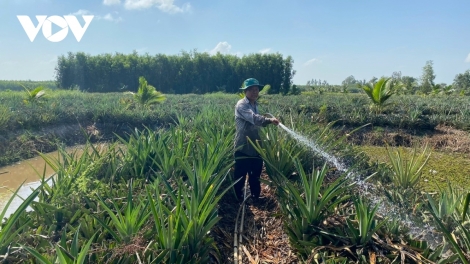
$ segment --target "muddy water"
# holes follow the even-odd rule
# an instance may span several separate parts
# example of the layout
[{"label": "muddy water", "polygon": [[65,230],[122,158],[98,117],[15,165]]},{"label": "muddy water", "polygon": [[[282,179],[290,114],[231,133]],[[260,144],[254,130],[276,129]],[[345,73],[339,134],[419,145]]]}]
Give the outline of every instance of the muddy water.
[{"label": "muddy water", "polygon": [[[40,184],[40,180],[44,172],[44,167],[46,167],[46,173],[45,171],[46,178],[50,177],[54,172],[46,163],[42,157],[39,156],[26,160],[10,165],[11,166],[0,167],[0,212],[4,209],[6,204],[11,197],[14,191],[15,191],[21,186],[18,192],[18,196],[25,198],[32,193],[32,189],[37,188]],[[19,197],[15,197],[8,208],[5,216],[8,216],[15,211],[22,201]],[[76,146],[65,149],[69,152],[77,150],[78,157],[81,153],[79,150],[83,148],[83,146]],[[58,153],[57,151],[48,153],[45,155],[52,158],[58,158]],[[24,182],[23,186],[20,185]]]}]

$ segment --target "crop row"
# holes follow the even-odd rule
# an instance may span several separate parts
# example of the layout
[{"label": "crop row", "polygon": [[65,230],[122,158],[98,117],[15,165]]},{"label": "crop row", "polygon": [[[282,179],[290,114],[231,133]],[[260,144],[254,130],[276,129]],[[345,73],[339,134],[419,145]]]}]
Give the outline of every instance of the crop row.
[{"label": "crop row", "polygon": [[[36,130],[45,126],[83,122],[125,123],[130,125],[158,123],[162,125],[167,124],[178,115],[190,115],[209,102],[232,107],[238,99],[236,95],[218,93],[203,95],[188,94],[184,95],[167,95],[167,101],[162,104],[156,105],[150,109],[144,108],[130,109],[125,107],[126,101],[130,99],[129,95],[121,93],[95,94],[72,91],[48,91],[37,103],[27,103],[24,92],[0,92],[0,131],[12,131],[20,129],[29,129]],[[416,130],[425,129],[432,129],[439,124],[444,124],[467,130],[470,123],[470,101],[469,97],[451,96],[440,97],[404,96],[391,97],[391,104],[381,113],[376,113],[370,109],[370,104],[367,97],[361,94],[303,94],[297,96],[263,95],[262,101],[262,109],[287,119],[289,112],[302,113],[308,114],[314,121],[335,121],[339,124],[356,127],[369,123],[376,126],[412,129]]]},{"label": "crop row", "polygon": [[[3,224],[0,233],[0,255],[9,263],[40,261],[44,263],[222,263],[228,261],[220,255],[211,231],[220,219],[218,209],[224,196],[232,196],[230,169],[233,164],[233,142],[234,130],[231,108],[208,101],[192,115],[179,115],[171,126],[157,130],[149,129],[137,130],[101,150],[89,144],[81,156],[63,151],[57,159],[44,158],[56,173],[50,178],[43,174],[42,183]],[[468,257],[468,211],[470,195],[452,188],[435,196],[421,194],[415,184],[420,176],[420,164],[425,162],[426,151],[412,159],[409,167],[403,164],[400,152],[390,154],[395,166],[369,167],[367,160],[348,145],[331,128],[308,123],[305,115],[291,114],[290,126],[355,171],[356,178],[334,167],[323,159],[321,154],[301,145],[281,129],[271,126],[263,129],[262,144],[252,142],[264,160],[269,178],[268,184],[274,189],[290,244],[300,261],[335,263],[389,263],[394,261],[415,262],[427,260],[431,261],[452,262],[459,258],[465,262]],[[422,223],[436,223],[442,233],[452,245],[453,254],[443,255],[444,246],[432,247],[412,234],[406,223],[413,220],[417,228],[423,228]],[[385,215],[379,209],[379,204],[391,204],[401,209],[401,214]],[[375,192],[365,192],[358,184],[367,179],[374,187]],[[404,217],[414,215],[415,219]]]}]

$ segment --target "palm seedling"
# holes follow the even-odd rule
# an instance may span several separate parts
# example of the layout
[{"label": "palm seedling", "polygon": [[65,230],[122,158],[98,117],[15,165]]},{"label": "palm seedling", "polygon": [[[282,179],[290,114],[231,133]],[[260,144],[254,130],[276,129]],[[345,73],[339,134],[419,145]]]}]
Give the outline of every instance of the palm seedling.
[{"label": "palm seedling", "polygon": [[129,93],[133,95],[135,102],[139,105],[145,108],[147,108],[151,106],[152,105],[163,102],[166,98],[162,93],[158,92],[154,86],[148,84],[145,78],[141,76],[140,78],[139,76],[139,85],[137,93],[129,92]]},{"label": "palm seedling", "polygon": [[43,86],[39,86],[31,90],[22,85],[22,86],[25,90],[26,95],[26,99],[23,101],[26,103],[34,103],[39,101],[39,99],[45,95],[44,87]]},{"label": "palm seedling", "polygon": [[371,101],[372,107],[375,111],[376,114],[380,113],[387,104],[388,99],[394,94],[396,87],[394,87],[400,85],[396,83],[390,78],[381,78],[375,83],[368,83],[361,87],[365,92]]}]

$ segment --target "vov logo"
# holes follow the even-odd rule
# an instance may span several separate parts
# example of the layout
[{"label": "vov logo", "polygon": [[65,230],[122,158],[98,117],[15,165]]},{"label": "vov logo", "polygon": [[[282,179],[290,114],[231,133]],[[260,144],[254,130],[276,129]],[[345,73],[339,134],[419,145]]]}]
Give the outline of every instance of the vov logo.
[{"label": "vov logo", "polygon": [[[62,16],[49,16],[37,15],[36,18],[39,23],[35,26],[29,16],[22,15],[18,15],[17,17],[31,42],[33,42],[41,28],[43,34],[46,39],[52,42],[59,42],[63,40],[67,35],[70,28],[77,41],[79,43],[91,22],[94,16],[92,15],[81,15],[85,22],[85,25],[82,27],[76,17],[71,15]],[[61,28],[59,31],[52,35],[52,24],[54,24]]]}]

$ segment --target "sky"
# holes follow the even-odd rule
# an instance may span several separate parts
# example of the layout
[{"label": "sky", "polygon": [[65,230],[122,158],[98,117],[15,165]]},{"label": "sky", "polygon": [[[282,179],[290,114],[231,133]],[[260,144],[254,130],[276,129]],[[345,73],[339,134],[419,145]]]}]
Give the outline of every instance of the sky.
[{"label": "sky", "polygon": [[[241,0],[88,0],[77,1],[57,0],[0,0],[0,80],[53,80],[58,56],[73,52],[83,52],[93,55],[118,52],[128,54],[134,51],[140,53],[176,55],[184,51],[192,51],[229,54],[240,56],[256,53],[281,53],[284,57],[293,56],[295,73],[293,80],[295,84],[303,84],[312,79],[326,80],[329,84],[339,84],[351,74],[358,80],[369,80],[373,77],[390,76],[394,72],[401,71],[402,75],[420,77],[426,61],[432,61],[437,83],[452,83],[456,75],[470,69],[470,0],[435,1],[431,0]],[[64,22],[63,16],[75,16],[81,27],[86,25],[83,15],[94,16],[78,42],[70,24],[61,25],[69,28],[66,36],[59,42],[49,41],[59,35],[61,27],[47,21]],[[32,43],[18,19],[19,15],[30,17],[33,26],[39,30]],[[46,22],[39,29],[37,15],[47,16]],[[51,33],[47,34],[47,28],[52,28]]]}]

